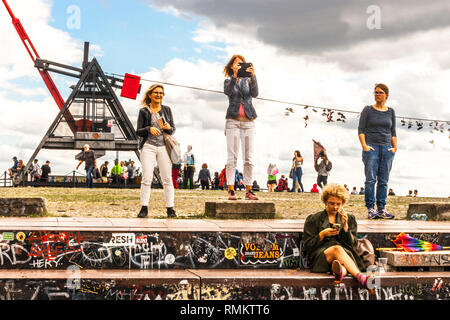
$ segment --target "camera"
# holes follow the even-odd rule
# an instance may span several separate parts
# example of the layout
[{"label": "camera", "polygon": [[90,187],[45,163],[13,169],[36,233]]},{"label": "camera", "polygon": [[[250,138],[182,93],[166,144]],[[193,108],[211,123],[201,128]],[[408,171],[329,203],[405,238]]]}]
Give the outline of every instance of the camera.
[{"label": "camera", "polygon": [[251,73],[246,71],[248,69],[246,68],[252,67],[252,63],[242,63],[244,62],[240,63],[239,64],[241,68],[238,70],[237,75],[238,77],[243,78],[247,77],[251,77]]}]

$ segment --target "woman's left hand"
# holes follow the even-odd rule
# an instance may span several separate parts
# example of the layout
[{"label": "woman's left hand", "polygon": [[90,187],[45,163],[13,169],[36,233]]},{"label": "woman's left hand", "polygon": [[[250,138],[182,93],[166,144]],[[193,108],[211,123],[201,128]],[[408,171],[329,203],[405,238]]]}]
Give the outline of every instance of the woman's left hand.
[{"label": "woman's left hand", "polygon": [[170,124],[167,122],[166,121],[162,127],[164,130],[170,130],[171,128]]},{"label": "woman's left hand", "polygon": [[341,217],[342,222],[344,230],[345,231],[347,232],[348,230],[348,216],[346,212],[342,209],[339,213]]},{"label": "woman's left hand", "polygon": [[255,74],[255,70],[253,66],[252,64],[252,66],[247,68],[246,71],[252,74],[250,75],[253,77]]},{"label": "woman's left hand", "polygon": [[387,150],[390,151],[394,153],[394,155],[397,151],[397,149],[398,148],[394,147]]}]

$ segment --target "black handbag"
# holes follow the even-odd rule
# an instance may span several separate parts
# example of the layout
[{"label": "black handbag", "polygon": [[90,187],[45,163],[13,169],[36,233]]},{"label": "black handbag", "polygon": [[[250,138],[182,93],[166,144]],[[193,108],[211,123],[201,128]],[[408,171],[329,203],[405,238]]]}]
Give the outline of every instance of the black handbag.
[{"label": "black handbag", "polygon": [[293,160],[293,164],[290,171],[289,178],[293,179],[293,173],[295,164],[295,160]]}]

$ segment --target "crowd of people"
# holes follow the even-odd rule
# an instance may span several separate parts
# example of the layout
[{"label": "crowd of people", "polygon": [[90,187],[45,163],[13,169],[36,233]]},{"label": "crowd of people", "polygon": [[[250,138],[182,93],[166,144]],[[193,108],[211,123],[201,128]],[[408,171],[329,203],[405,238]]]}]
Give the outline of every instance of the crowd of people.
[{"label": "crowd of people", "polygon": [[[158,167],[164,192],[168,217],[176,216],[174,208],[174,189],[178,187],[180,175],[184,188],[195,189],[199,182],[202,189],[220,189],[227,190],[228,200],[237,200],[235,190],[245,190],[245,200],[259,200],[254,191],[262,189],[253,178],[257,112],[252,101],[260,93],[253,63],[247,63],[242,55],[233,55],[224,68],[224,93],[229,101],[225,116],[225,141],[227,154],[225,167],[219,172],[214,172],[213,178],[206,163],[202,164],[197,180],[194,180],[196,160],[190,145],[181,160],[175,161],[168,140],[174,141],[172,137],[176,130],[175,123],[171,108],[162,104],[165,94],[162,84],[153,84],[144,94],[138,116],[136,134],[139,140],[140,161],[142,166],[141,191],[141,208],[138,217],[147,217],[155,166]],[[394,215],[386,211],[386,198],[388,194],[388,180],[394,157],[397,151],[396,119],[394,110],[386,105],[389,95],[389,88],[384,84],[379,83],[374,86],[374,103],[364,107],[360,115],[357,133],[362,151],[362,161],[364,165],[365,184],[358,194],[364,193],[364,199],[369,219],[393,219]],[[293,180],[290,189],[288,179],[284,174],[277,182],[278,167],[272,163],[268,165],[266,186],[269,192],[306,192],[302,180],[304,160],[300,151],[294,150],[289,177]],[[314,168],[317,173],[317,179],[310,192],[318,192],[326,186],[333,166],[326,149],[314,140]],[[88,187],[92,187],[94,178],[108,180],[108,165],[107,161],[98,170],[94,152],[86,145],[77,168],[85,161],[86,181]],[[137,177],[134,164],[126,164],[116,159],[110,173],[111,180],[116,184],[127,180],[132,181]],[[237,171],[237,161],[240,148],[243,161],[243,173]],[[10,170],[12,174],[17,174],[24,165],[18,163]],[[356,187],[351,193],[356,194]]]},{"label": "crowd of people", "polygon": [[34,159],[32,164],[28,170],[28,172],[24,172],[25,166],[22,159],[20,160],[15,156],[12,158],[13,164],[8,170],[10,176],[13,180],[18,177],[20,177],[23,173],[27,178],[28,176],[30,181],[38,181],[45,182],[49,181],[49,175],[51,172],[50,161],[47,160],[41,167],[38,159]]}]

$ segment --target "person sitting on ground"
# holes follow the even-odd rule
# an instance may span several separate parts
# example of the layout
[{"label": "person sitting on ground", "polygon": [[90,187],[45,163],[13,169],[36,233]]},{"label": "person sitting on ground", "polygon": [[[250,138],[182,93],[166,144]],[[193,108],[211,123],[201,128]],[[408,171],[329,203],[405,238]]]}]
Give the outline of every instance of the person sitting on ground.
[{"label": "person sitting on ground", "polygon": [[418,195],[418,190],[416,190],[418,189],[414,190],[414,197],[417,197]]},{"label": "person sitting on ground", "polygon": [[20,176],[24,170],[25,168],[24,163],[23,165],[23,160],[18,160],[17,169],[17,175]]},{"label": "person sitting on ground", "polygon": [[257,182],[258,181],[254,180],[252,186],[252,190],[255,191],[260,191],[260,187]]},{"label": "person sitting on ground", "polygon": [[279,180],[277,188],[276,189],[277,192],[282,192],[287,191],[288,186],[287,179],[286,180],[284,173]]},{"label": "person sitting on ground", "polygon": [[213,190],[218,190],[220,189],[219,186],[220,183],[219,172],[215,172],[214,174],[214,178],[212,182],[212,186]]},{"label": "person sitting on ground", "polygon": [[245,188],[243,177],[243,173],[241,171],[239,174],[239,185],[238,187],[240,191],[244,190]]},{"label": "person sitting on ground", "polygon": [[14,164],[13,165],[12,167],[8,169],[10,176],[11,177],[13,177],[14,174],[17,173],[17,169],[18,161],[16,156],[15,155],[12,159]]},{"label": "person sitting on ground", "polygon": [[395,194],[392,188],[390,188],[388,194],[390,196],[395,196]]},{"label": "person sitting on ground", "polygon": [[245,188],[244,184],[243,183],[243,175],[239,173],[238,169],[236,169],[235,172],[235,176],[234,189],[235,191],[239,189],[240,191]]},{"label": "person sitting on ground", "polygon": [[319,189],[317,188],[317,184],[313,184],[313,188],[309,191],[312,193],[319,193]]},{"label": "person sitting on ground", "polygon": [[122,179],[123,173],[122,168],[120,164],[118,159],[115,159],[114,161],[114,165],[115,164],[111,170],[111,174],[112,182],[113,183],[117,184],[122,182],[123,178]]},{"label": "person sitting on ground", "polygon": [[105,161],[104,164],[102,164],[100,168],[100,172],[103,183],[107,183],[108,181],[108,166],[109,162],[107,161]]},{"label": "person sitting on ground", "polygon": [[358,195],[358,191],[357,191],[356,187],[353,187],[352,192],[351,190],[351,195]]},{"label": "person sitting on ground", "polygon": [[410,190],[409,189],[407,197],[412,197],[413,196],[412,193],[414,191]]},{"label": "person sitting on ground", "polygon": [[362,287],[367,288],[369,276],[362,273],[366,269],[363,261],[357,254],[354,249],[357,239],[357,223],[355,217],[351,214],[346,213],[343,207],[349,198],[348,191],[341,185],[334,183],[330,183],[323,188],[321,199],[325,206],[324,210],[308,216],[305,221],[303,234],[304,248],[311,262],[311,272],[324,273],[332,271],[335,279],[335,283],[340,283],[348,273],[358,280],[358,282]]},{"label": "person sitting on ground", "polygon": [[365,195],[365,191],[364,187],[361,187],[360,190],[359,195]]}]

